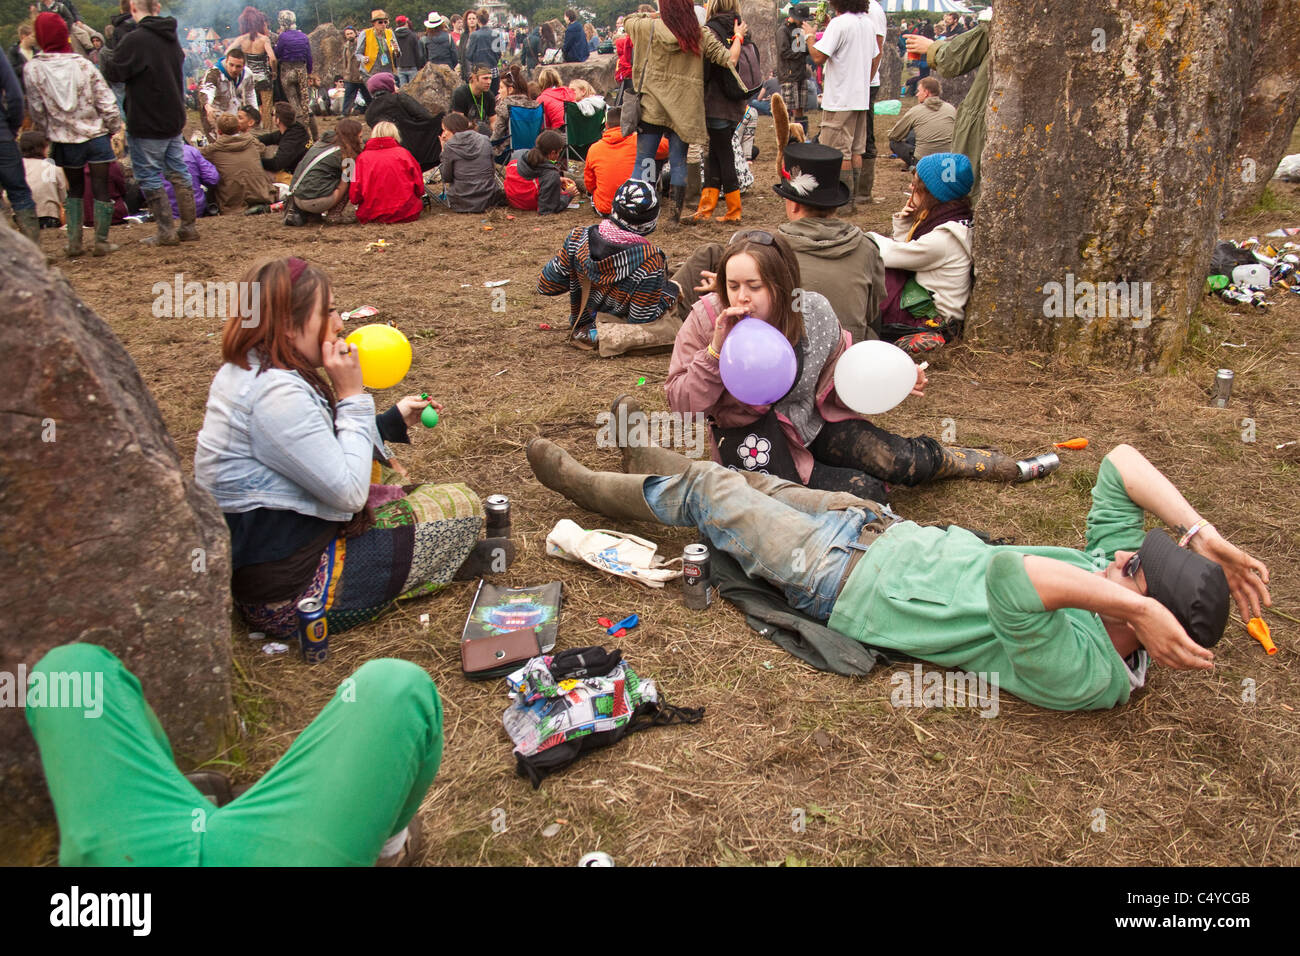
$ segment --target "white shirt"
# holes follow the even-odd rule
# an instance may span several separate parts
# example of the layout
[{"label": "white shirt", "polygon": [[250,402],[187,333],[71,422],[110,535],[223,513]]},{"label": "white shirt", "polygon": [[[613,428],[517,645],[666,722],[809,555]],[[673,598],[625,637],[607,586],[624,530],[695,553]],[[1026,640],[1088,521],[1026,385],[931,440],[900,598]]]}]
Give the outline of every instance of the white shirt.
[{"label": "white shirt", "polygon": [[[876,0],[870,0],[867,16],[871,19],[877,36],[878,52],[883,49],[883,45],[887,34],[888,26],[885,12],[881,3]],[[870,84],[873,88],[881,85],[880,69],[878,65]],[[880,61],[883,65],[883,56]]]},{"label": "white shirt", "polygon": [[864,111],[869,108],[870,86],[870,68],[878,47],[875,27],[867,13],[843,13],[831,19],[821,39],[816,42],[815,48],[829,58],[823,67],[825,80],[821,108],[828,111]]}]

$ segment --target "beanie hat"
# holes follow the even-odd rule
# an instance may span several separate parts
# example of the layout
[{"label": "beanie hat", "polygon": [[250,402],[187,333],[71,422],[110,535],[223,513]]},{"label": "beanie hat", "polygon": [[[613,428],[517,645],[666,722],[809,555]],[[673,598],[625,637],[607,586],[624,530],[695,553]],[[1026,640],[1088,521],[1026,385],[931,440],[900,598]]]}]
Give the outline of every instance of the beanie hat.
[{"label": "beanie hat", "polygon": [[44,12],[37,15],[34,24],[34,34],[43,53],[72,53],[67,25],[59,14],[51,12]]},{"label": "beanie hat", "polygon": [[970,193],[974,180],[971,162],[963,153],[934,153],[922,158],[917,164],[916,173],[931,194],[941,202],[962,198]]},{"label": "beanie hat", "polygon": [[615,194],[611,206],[610,218],[613,223],[624,230],[641,235],[648,235],[656,229],[659,210],[659,202],[656,190],[646,183],[638,180],[631,180],[624,183]]},{"label": "beanie hat", "polygon": [[366,88],[369,93],[376,93],[382,90],[391,93],[396,92],[396,81],[395,76],[391,73],[384,72],[372,75],[366,82]]}]

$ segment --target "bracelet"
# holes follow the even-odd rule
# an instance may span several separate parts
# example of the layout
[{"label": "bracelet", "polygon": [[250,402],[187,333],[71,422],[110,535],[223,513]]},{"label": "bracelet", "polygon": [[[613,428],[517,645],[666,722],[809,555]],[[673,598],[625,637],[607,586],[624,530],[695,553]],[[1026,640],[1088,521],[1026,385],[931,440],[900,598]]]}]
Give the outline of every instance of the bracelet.
[{"label": "bracelet", "polygon": [[1213,528],[1213,525],[1206,519],[1200,519],[1191,526],[1180,539],[1178,543],[1178,547],[1185,548],[1194,536],[1203,529],[1207,527]]},{"label": "bracelet", "polygon": [[707,353],[711,356],[716,360],[720,360],[720,352],[715,351],[711,343],[707,346]]}]

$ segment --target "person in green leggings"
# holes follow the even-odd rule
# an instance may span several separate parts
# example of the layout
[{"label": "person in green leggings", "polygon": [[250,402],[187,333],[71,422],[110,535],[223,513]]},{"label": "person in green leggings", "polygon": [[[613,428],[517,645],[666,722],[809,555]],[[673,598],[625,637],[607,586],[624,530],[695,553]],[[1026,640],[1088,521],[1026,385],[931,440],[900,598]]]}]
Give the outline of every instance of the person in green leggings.
[{"label": "person in green leggings", "polygon": [[342,683],[330,702],[294,741],[285,755],[251,789],[218,809],[178,770],[168,741],[135,676],[108,650],[88,643],[55,647],[34,667],[33,674],[87,673],[102,677],[102,693],[96,707],[27,707],[26,715],[41,756],[61,835],[59,861],[62,866],[367,866],[402,852],[407,828],[439,769],[443,746],[441,702],[429,674],[410,662],[390,659],[370,660]]}]

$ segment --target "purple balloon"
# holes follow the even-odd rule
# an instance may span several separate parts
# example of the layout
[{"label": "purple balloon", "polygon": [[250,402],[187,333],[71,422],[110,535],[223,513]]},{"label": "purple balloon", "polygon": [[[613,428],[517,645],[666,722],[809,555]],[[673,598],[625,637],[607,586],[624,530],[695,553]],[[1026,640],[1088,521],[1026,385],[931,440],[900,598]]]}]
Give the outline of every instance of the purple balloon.
[{"label": "purple balloon", "polygon": [[797,372],[797,358],[793,347],[781,332],[765,321],[747,316],[736,324],[724,339],[719,360],[720,376],[725,387],[740,402],[750,405],[769,405],[783,397],[794,384]]}]

